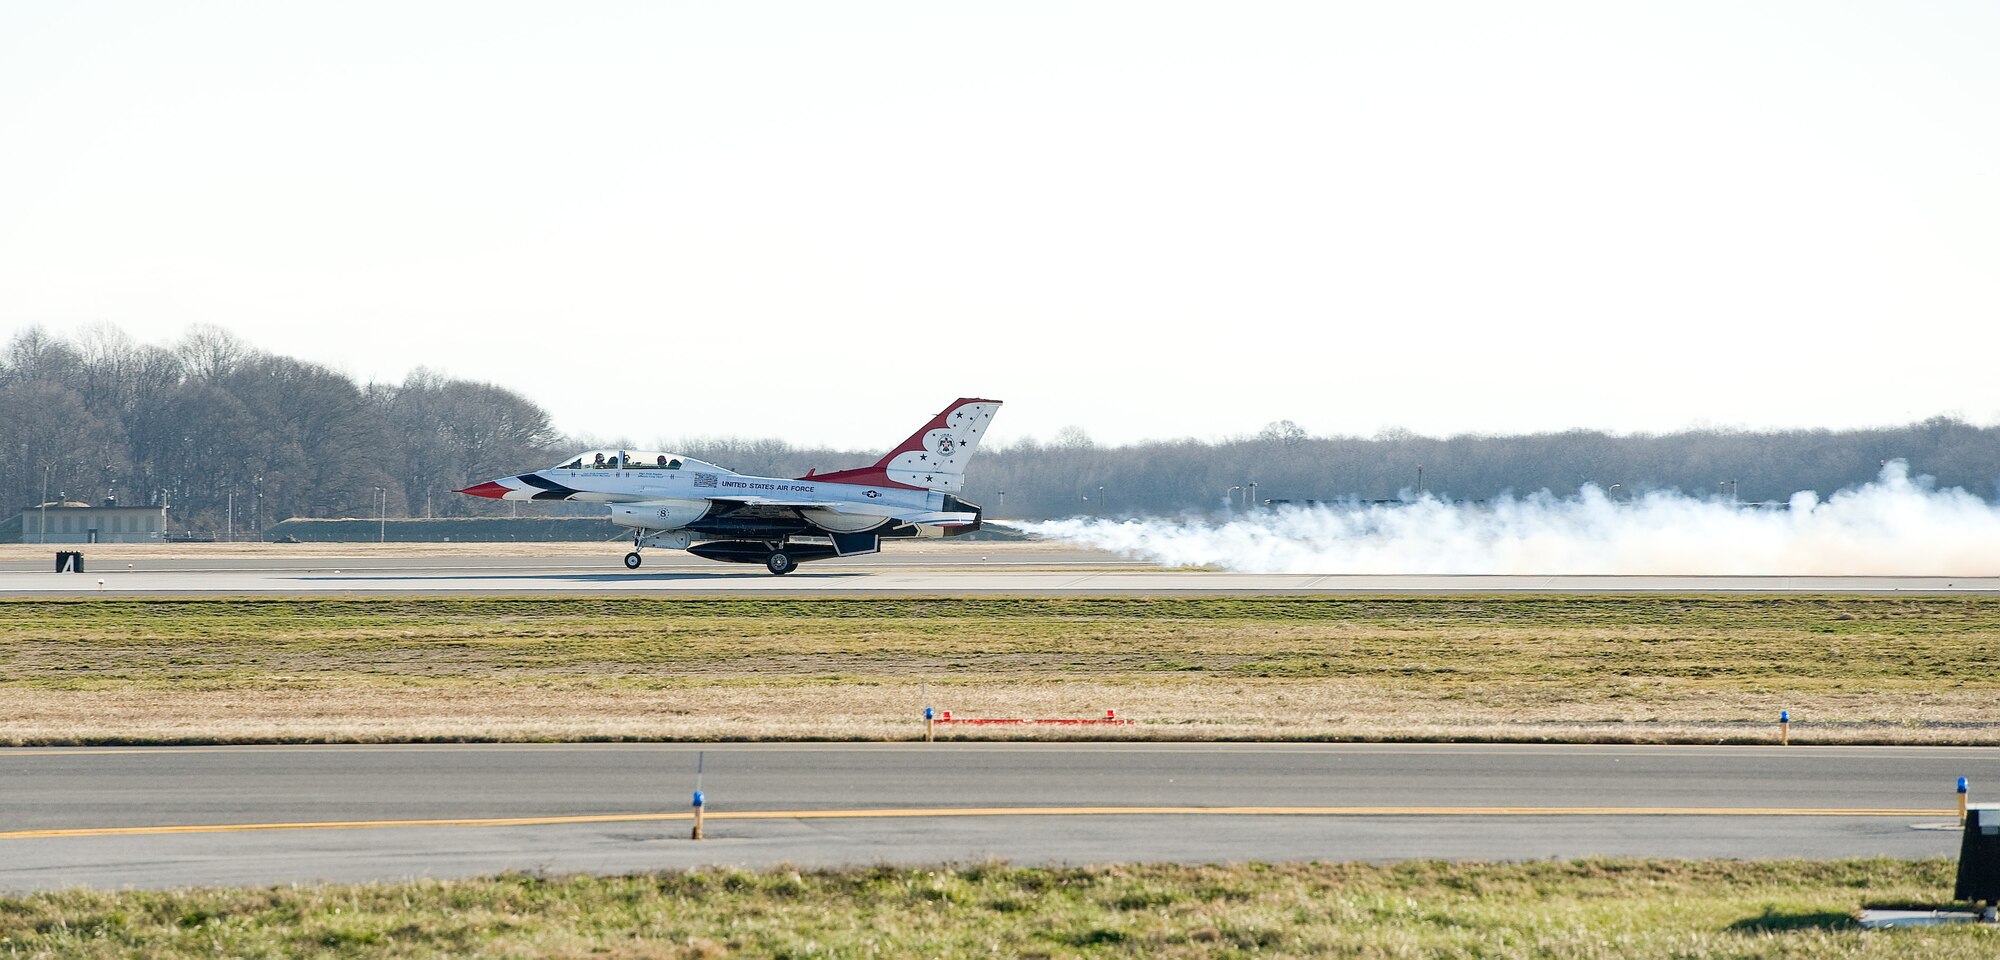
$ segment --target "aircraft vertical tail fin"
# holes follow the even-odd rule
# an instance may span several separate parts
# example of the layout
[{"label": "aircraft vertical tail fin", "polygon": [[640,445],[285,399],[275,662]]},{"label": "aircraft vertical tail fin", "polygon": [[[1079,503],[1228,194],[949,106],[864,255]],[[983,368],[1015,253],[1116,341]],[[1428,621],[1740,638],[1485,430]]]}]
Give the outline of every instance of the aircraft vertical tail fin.
[{"label": "aircraft vertical tail fin", "polygon": [[1002,402],[975,398],[961,398],[953,403],[870,467],[811,476],[815,480],[851,483],[875,483],[954,493],[962,490],[965,467]]}]

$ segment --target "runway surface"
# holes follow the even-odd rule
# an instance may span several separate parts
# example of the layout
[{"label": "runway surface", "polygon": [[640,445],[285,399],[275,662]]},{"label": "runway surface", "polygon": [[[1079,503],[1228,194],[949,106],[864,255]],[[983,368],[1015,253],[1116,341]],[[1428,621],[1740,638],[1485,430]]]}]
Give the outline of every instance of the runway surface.
[{"label": "runway surface", "polygon": [[709,562],[666,551],[653,551],[637,572],[621,567],[622,545],[607,544],[601,556],[509,557],[483,556],[203,556],[160,559],[86,549],[86,574],[54,573],[52,555],[0,560],[0,596],[131,595],[291,595],[534,594],[739,596],[888,595],[1236,595],[1698,592],[1757,593],[2000,593],[2000,577],[1500,576],[1266,574],[1168,570],[1091,551],[1014,544],[982,552],[975,543],[963,549],[906,553],[888,550],[878,555],[817,562],[783,577],[768,575],[761,567]]},{"label": "runway surface", "polygon": [[[950,744],[705,744],[395,745],[0,750],[0,890],[19,891],[79,885],[153,887],[465,876],[509,870],[613,872],[693,866],[922,864],[1000,859],[1027,864],[1157,861],[1500,859],[1618,855],[1670,857],[1948,857],[1956,852],[1952,783],[1962,774],[1978,785],[2000,782],[1999,748],[1272,744],[954,743]],[[697,753],[704,755],[708,840],[687,840]]]}]

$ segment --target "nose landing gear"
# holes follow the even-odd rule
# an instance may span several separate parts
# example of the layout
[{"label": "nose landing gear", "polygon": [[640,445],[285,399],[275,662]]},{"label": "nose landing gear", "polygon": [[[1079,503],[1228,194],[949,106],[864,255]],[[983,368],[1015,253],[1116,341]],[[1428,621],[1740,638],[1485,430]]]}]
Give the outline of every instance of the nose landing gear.
[{"label": "nose landing gear", "polygon": [[635,531],[630,552],[624,556],[624,566],[630,570],[637,570],[642,565],[642,551],[649,548],[663,547],[669,549],[685,549],[692,545],[692,538],[685,531],[642,528]]}]

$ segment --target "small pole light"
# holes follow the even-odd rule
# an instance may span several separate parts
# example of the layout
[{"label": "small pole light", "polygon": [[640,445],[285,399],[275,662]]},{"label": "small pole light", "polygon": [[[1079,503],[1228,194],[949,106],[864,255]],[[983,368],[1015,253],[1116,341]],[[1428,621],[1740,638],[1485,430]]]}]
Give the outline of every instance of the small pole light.
[{"label": "small pole light", "polygon": [[932,742],[934,737],[935,710],[927,705],[924,709],[925,733],[925,742]]},{"label": "small pole light", "polygon": [[1789,727],[1790,719],[1788,710],[1781,710],[1780,721],[1781,745],[1789,745]]},{"label": "small pole light", "polygon": [[942,711],[941,720],[948,722],[952,720],[952,714],[950,710]]},{"label": "small pole light", "polygon": [[692,795],[693,821],[691,839],[698,841],[703,839],[705,804],[705,798],[701,786],[702,775],[705,756],[705,752],[697,751],[697,778],[696,787]]},{"label": "small pole light", "polygon": [[1969,788],[1969,783],[1966,777],[1957,777],[1956,788],[1958,811],[1958,817],[1961,827],[1965,823],[1967,815],[1967,808]]},{"label": "small pole light", "polygon": [[1116,721],[1116,714],[1115,709],[1107,709],[1105,719],[1108,721]]}]

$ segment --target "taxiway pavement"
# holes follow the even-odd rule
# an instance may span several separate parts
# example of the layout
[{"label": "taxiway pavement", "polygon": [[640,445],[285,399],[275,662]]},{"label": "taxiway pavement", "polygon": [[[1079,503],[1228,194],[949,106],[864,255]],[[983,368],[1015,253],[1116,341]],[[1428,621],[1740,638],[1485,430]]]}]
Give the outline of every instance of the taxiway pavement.
[{"label": "taxiway pavement", "polygon": [[[797,744],[504,744],[35,749],[0,750],[0,891],[72,886],[141,887],[468,876],[507,870],[619,872],[712,864],[828,866],[1006,860],[1029,864],[1153,861],[1496,859],[1591,856],[1744,857],[1951,856],[1959,842],[1951,811],[1954,779],[2000,780],[2000,748],[1730,747],[1416,744],[809,743]],[[704,756],[708,840],[687,839],[697,752]]]}]

